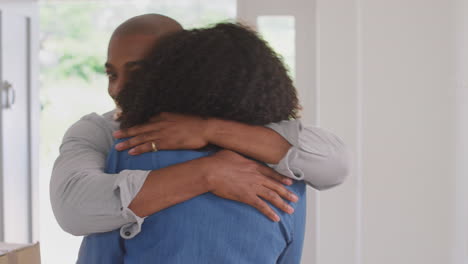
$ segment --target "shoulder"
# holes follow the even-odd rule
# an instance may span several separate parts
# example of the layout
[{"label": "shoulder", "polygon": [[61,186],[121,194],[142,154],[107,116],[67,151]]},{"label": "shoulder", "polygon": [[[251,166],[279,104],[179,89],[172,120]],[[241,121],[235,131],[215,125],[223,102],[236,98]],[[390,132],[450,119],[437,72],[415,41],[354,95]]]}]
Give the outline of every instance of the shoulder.
[{"label": "shoulder", "polygon": [[114,140],[112,135],[114,128],[112,122],[106,116],[93,113],[91,113],[86,115],[81,118],[70,127],[66,132],[63,138],[63,143],[71,142],[80,142],[92,144],[96,146],[110,147]]},{"label": "shoulder", "polygon": [[91,135],[96,132],[100,133],[106,131],[111,131],[110,126],[106,123],[108,123],[104,118],[104,117],[95,113],[91,113],[86,115],[81,118],[70,127],[67,131],[65,135],[67,137],[80,137],[88,135]]}]

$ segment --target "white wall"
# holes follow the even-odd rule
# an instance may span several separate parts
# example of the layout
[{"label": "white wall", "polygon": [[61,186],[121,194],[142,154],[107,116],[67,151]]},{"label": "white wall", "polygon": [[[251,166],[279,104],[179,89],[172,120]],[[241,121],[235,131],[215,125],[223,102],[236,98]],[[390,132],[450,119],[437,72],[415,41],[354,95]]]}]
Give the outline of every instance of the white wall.
[{"label": "white wall", "polygon": [[[466,228],[463,199],[468,188],[456,188],[456,183],[464,182],[463,172],[456,173],[456,90],[457,84],[456,33],[457,25],[455,0],[327,0],[255,1],[239,0],[238,16],[252,23],[259,14],[294,15],[296,19],[296,58],[308,58],[296,60],[298,86],[305,108],[306,119],[334,132],[342,137],[354,154],[352,174],[343,185],[331,190],[318,193],[309,191],[307,231],[302,263],[311,264],[463,264],[463,250],[466,245],[466,235],[455,235]],[[300,36],[311,35],[305,39]]]},{"label": "white wall", "polygon": [[455,245],[455,116],[456,65],[455,32],[456,27],[454,2],[449,0],[318,0],[318,70],[320,125],[330,129],[342,136],[355,153],[354,173],[343,186],[320,194],[318,253],[319,264],[340,264],[344,263],[367,264],[441,264],[452,263]]},{"label": "white wall", "polygon": [[305,258],[303,263],[310,264],[357,264],[357,252],[359,248],[359,221],[358,216],[360,215],[359,198],[359,157],[355,154],[359,152],[359,141],[358,134],[360,127],[360,117],[358,113],[361,99],[358,83],[358,53],[357,9],[355,1],[343,0],[317,0],[317,13],[316,36],[318,57],[317,66],[318,71],[317,90],[319,95],[317,108],[319,113],[319,125],[332,131],[341,136],[353,153],[353,172],[343,185],[319,194],[320,199],[318,213],[318,233],[317,242],[318,248],[317,263]]},{"label": "white wall", "polygon": [[456,197],[457,201],[456,205],[457,211],[456,225],[457,230],[456,234],[455,263],[468,263],[468,172],[468,141],[468,1],[464,0],[457,0],[457,22],[458,26],[457,47],[458,68],[457,99],[457,168]]},{"label": "white wall", "polygon": [[455,88],[454,11],[451,1],[429,0],[414,0],[375,1],[363,1],[362,23],[363,121],[363,217],[363,257],[364,263],[450,263],[453,237],[455,162],[454,147],[455,123]]}]

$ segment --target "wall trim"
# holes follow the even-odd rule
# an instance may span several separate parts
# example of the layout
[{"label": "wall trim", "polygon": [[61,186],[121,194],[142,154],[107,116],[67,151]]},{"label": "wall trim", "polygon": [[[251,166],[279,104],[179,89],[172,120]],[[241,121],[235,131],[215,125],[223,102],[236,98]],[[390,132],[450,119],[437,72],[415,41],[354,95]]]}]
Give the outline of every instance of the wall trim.
[{"label": "wall trim", "polygon": [[457,264],[468,264],[468,181],[467,177],[468,173],[468,164],[465,163],[468,158],[468,64],[468,3],[463,0],[457,0],[455,5],[456,19],[456,35],[457,77],[456,102],[456,160],[455,211],[454,239],[455,247],[453,254],[453,259],[452,263]]},{"label": "wall trim", "polygon": [[356,18],[356,123],[356,160],[355,162],[356,166],[355,170],[356,176],[356,233],[355,242],[356,243],[355,264],[362,264],[362,256],[363,252],[362,245],[362,239],[363,219],[362,214],[363,208],[362,199],[362,183],[363,179],[362,172],[362,144],[363,138],[362,134],[363,118],[363,81],[362,58],[362,0],[355,0]]}]

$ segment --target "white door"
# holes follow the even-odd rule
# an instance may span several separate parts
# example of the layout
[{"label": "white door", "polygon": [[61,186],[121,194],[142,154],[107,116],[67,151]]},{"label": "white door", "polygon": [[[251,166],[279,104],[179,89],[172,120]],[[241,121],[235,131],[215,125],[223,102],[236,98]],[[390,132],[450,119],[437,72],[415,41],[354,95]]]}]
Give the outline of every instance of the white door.
[{"label": "white door", "polygon": [[39,98],[32,98],[37,93],[31,93],[35,84],[32,63],[31,48],[33,27],[29,16],[10,8],[4,8],[0,7],[0,25],[1,29],[0,42],[0,87],[1,91],[0,126],[0,186],[1,190],[0,205],[0,240],[16,243],[27,243],[33,241],[33,216],[37,208],[37,201],[33,202],[35,195],[34,184],[38,179],[33,179],[37,174],[33,171],[36,167],[33,161],[33,154],[36,150],[32,143],[33,139],[38,135],[33,135],[33,131],[37,133],[35,125],[36,120],[32,122],[39,109],[34,109],[36,114],[31,115],[33,107]]}]

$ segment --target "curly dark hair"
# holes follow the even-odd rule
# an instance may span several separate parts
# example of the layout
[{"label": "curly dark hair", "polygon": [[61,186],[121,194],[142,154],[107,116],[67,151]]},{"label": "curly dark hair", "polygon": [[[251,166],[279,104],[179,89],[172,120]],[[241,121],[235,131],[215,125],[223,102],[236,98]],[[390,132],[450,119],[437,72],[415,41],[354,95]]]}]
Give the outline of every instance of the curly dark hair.
[{"label": "curly dark hair", "polygon": [[254,125],[263,125],[297,117],[299,106],[296,90],[281,59],[255,32],[239,24],[229,23],[221,23],[208,28],[179,31],[160,40],[155,46],[153,53],[148,56],[140,69],[133,73],[129,80],[115,100],[122,111],[120,118],[122,128],[126,128],[147,122],[154,115],[164,112],[170,112],[231,120]]}]

